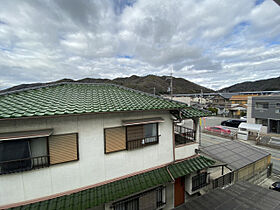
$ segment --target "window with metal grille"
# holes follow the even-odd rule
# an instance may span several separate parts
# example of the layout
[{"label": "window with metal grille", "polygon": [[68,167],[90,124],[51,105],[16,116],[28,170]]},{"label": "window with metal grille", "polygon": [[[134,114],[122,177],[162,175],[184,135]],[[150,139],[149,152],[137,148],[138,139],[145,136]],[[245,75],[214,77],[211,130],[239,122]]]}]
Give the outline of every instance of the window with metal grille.
[{"label": "window with metal grille", "polygon": [[193,177],[192,178],[192,191],[194,191],[199,189],[207,185],[207,172],[203,172],[205,173],[201,173]]},{"label": "window with metal grille", "polygon": [[159,139],[158,130],[158,123],[153,123],[151,124],[140,125],[132,126],[127,126],[126,129],[127,149],[130,150],[142,147],[149,145],[158,143]]},{"label": "window with metal grille", "polygon": [[49,160],[47,150],[47,138],[43,137],[44,138],[38,138],[19,140],[12,140],[0,141],[0,174],[5,174],[24,171],[30,170],[32,169],[45,167],[49,165]]},{"label": "window with metal grille", "polygon": [[79,159],[78,152],[78,134],[73,134],[54,135],[47,137],[32,138],[5,140],[0,141],[0,175],[3,174],[26,171],[39,168],[48,167],[49,165],[67,162],[77,160]]},{"label": "window with metal grille", "polygon": [[134,196],[118,202],[112,204],[112,208],[115,210],[141,210],[156,209],[161,208],[165,204],[163,196],[163,191],[164,187],[158,187],[158,188],[144,192]]}]

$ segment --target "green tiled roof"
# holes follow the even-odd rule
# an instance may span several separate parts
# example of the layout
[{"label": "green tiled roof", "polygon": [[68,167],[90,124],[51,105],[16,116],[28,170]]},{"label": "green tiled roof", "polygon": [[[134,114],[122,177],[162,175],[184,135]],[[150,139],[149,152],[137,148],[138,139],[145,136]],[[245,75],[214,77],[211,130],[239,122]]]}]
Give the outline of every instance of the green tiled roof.
[{"label": "green tiled roof", "polygon": [[[120,180],[96,187],[68,195],[63,196],[39,202],[13,208],[11,209],[18,210],[57,210],[68,209],[72,210],[77,209],[86,209],[116,200],[132,194],[140,192],[146,189],[158,186],[173,181],[167,170],[167,166],[157,169]],[[202,156],[199,156],[194,158],[183,161],[178,163],[172,164],[168,166],[170,172],[174,178],[186,175],[198,170],[209,167],[214,164],[214,161],[209,159]]]},{"label": "green tiled roof", "polygon": [[177,163],[173,164],[169,166],[169,170],[173,177],[176,178],[189,174],[202,169],[207,168],[215,163],[216,162],[203,156],[198,156],[198,157],[190,159]]},{"label": "green tiled roof", "polygon": [[155,97],[145,93],[114,85],[106,84],[87,84],[68,83],[64,84],[59,84],[11,93],[0,95],[0,119],[9,118],[33,117],[72,114],[107,112],[129,111],[148,110],[161,110],[179,109],[186,106],[179,103],[170,101],[159,97]]},{"label": "green tiled roof", "polygon": [[186,108],[182,110],[181,109],[181,113],[182,119],[188,119],[196,117],[202,117],[213,116],[213,114],[212,113],[205,110],[197,109],[192,107],[188,107]]}]

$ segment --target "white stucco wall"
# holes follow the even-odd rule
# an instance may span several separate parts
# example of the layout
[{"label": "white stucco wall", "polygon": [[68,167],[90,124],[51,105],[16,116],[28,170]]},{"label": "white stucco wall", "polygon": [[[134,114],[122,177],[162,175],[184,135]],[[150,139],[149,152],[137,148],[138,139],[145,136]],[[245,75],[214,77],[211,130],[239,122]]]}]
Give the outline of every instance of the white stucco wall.
[{"label": "white stucco wall", "polygon": [[[49,118],[0,121],[0,133],[28,130],[34,130],[50,128],[54,128],[54,134],[63,134],[77,132],[79,135],[79,161],[59,164],[45,168],[12,174],[0,175],[0,206],[17,202],[29,200],[46,196],[98,183],[115,178],[171,162],[173,160],[172,123],[169,112],[136,112],[134,113],[99,114],[95,115]],[[160,135],[159,144],[148,146],[140,149],[128,151],[124,151],[108,154],[104,154],[104,128],[121,126],[122,120],[144,118],[161,117],[166,121],[159,123],[159,133]],[[192,155],[191,149],[186,151],[191,153],[184,156],[187,157]]]},{"label": "white stucco wall", "polygon": [[191,156],[196,154],[195,151],[195,149],[198,149],[198,145],[200,144],[197,143],[189,143],[191,144],[182,145],[175,147],[175,160],[178,160],[186,158],[186,154],[189,154]]}]

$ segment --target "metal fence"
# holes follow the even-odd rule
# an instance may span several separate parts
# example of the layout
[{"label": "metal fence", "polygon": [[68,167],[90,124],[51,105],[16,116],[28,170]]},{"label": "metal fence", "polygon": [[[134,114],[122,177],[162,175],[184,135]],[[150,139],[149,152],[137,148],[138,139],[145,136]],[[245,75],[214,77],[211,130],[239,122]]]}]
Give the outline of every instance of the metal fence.
[{"label": "metal fence", "polygon": [[230,173],[224,175],[218,178],[213,180],[212,183],[212,188],[214,189],[219,187],[223,187],[224,186],[232,183],[234,179],[234,172],[230,172]]}]

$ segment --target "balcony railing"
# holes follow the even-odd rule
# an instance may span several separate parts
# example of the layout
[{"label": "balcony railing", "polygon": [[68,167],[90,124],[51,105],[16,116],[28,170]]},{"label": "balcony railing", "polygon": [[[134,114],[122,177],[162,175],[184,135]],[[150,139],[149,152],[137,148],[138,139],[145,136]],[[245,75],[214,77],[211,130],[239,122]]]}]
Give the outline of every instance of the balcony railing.
[{"label": "balcony railing", "polygon": [[127,149],[130,150],[131,150],[143,147],[149,145],[153,144],[157,144],[159,141],[159,135],[155,136],[154,136],[138,139],[132,140],[128,140],[127,143]]},{"label": "balcony railing", "polygon": [[195,142],[195,131],[192,129],[177,125],[174,126],[175,134],[175,144],[177,145],[184,144],[192,142]]},{"label": "balcony railing", "polygon": [[31,170],[41,168],[50,166],[49,165],[49,156],[39,156],[37,157],[33,157],[21,159],[5,161],[0,162],[0,175],[5,174],[13,173]]}]

